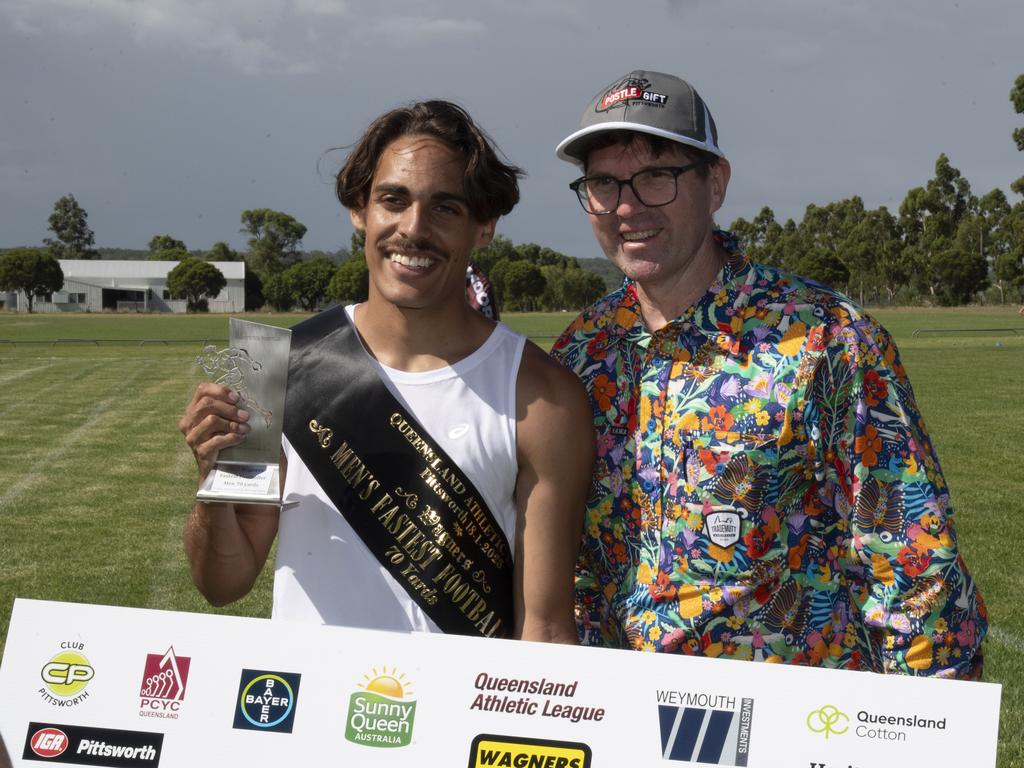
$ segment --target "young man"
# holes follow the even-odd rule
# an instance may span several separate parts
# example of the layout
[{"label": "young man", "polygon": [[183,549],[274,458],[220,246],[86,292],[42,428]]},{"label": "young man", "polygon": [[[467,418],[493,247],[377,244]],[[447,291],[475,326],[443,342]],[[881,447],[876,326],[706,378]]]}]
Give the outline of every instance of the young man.
[{"label": "young man", "polygon": [[[518,169],[501,162],[487,137],[458,106],[442,101],[429,101],[386,113],[369,126],[337,176],[338,197],[365,236],[370,288],[366,303],[322,313],[294,328],[285,416],[283,508],[197,503],[187,521],[185,541],[195,584],[214,605],[246,595],[262,567],[275,537],[279,534],[273,616],[393,630],[440,631],[574,643],[572,576],[585,494],[593,462],[593,441],[586,396],[576,379],[523,337],[483,317],[467,305],[465,282],[470,251],[491,241],[498,216],[508,213],[518,200]],[[248,417],[231,391],[212,384],[200,385],[180,424],[199,466],[200,480],[211,470],[219,450],[243,441]]]},{"label": "young man", "polygon": [[957,548],[950,497],[895,346],[881,326],[843,295],[821,284],[744,260],[732,236],[714,228],[713,216],[725,199],[730,173],[709,110],[695,90],[679,77],[637,70],[601,90],[584,113],[581,126],[557,147],[558,156],[581,166],[584,175],[572,184],[606,255],[628,278],[621,288],[584,311],[554,345],[553,355],[581,377],[591,396],[599,450],[577,576],[577,618],[583,642],[645,650],[951,677],[978,676],[986,617],[984,606]]}]

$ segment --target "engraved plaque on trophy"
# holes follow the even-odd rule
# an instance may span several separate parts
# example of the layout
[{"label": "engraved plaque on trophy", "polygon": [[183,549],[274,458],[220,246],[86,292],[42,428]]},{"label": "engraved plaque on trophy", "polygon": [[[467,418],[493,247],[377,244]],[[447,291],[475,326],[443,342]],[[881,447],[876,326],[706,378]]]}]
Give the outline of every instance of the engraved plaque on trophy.
[{"label": "engraved plaque on trophy", "polygon": [[215,467],[204,480],[197,493],[198,500],[280,505],[279,466],[291,336],[291,330],[232,318],[229,322],[229,348],[206,346],[196,361],[216,383],[233,389],[239,396],[238,407],[249,412],[249,431],[241,444],[220,451]]}]

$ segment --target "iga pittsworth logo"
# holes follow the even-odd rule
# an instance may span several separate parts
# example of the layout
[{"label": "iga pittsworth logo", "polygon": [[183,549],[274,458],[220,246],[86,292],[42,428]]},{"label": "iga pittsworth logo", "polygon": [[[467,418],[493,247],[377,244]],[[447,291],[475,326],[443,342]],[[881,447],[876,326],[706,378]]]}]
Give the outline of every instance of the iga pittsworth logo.
[{"label": "iga pittsworth logo", "polygon": [[411,744],[416,707],[416,700],[412,697],[411,684],[405,680],[404,674],[398,674],[396,668],[379,672],[374,667],[372,671],[373,677],[364,674],[364,682],[357,685],[361,689],[351,694],[346,722],[345,737],[350,742],[373,747],[403,747]]},{"label": "iga pittsworth logo", "polygon": [[172,646],[163,654],[147,654],[140,691],[140,716],[177,719],[181,704],[184,699],[191,658],[176,655]]},{"label": "iga pittsworth logo", "polygon": [[292,733],[293,724],[301,674],[243,669],[240,677],[239,692],[235,713],[233,727],[237,729],[244,729]]},{"label": "iga pittsworth logo", "polygon": [[660,690],[657,693],[662,754],[664,759],[669,760],[731,766],[748,766],[753,699],[697,692]]},{"label": "iga pittsworth logo", "polygon": [[30,722],[21,759],[44,762],[72,763],[79,765],[133,768],[137,766],[159,766],[164,734],[157,733],[78,726],[73,725]]},{"label": "iga pittsworth logo", "polygon": [[531,738],[482,734],[475,737],[471,746],[468,768],[514,768],[538,766],[544,768],[589,768],[591,763],[591,751],[588,745],[580,743]]},{"label": "iga pittsworth logo", "polygon": [[45,685],[38,692],[43,700],[57,707],[68,707],[76,705],[88,698],[89,694],[86,688],[95,675],[94,669],[84,654],[84,643],[77,641],[66,641],[61,643],[59,652],[43,665],[40,671],[41,677]]}]

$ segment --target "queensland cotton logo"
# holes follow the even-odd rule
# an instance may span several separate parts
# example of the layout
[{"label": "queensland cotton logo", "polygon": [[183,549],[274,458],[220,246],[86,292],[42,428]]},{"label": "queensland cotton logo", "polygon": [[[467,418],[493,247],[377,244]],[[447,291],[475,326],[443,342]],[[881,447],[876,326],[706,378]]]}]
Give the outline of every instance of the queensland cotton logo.
[{"label": "queensland cotton logo", "polygon": [[361,689],[351,694],[346,724],[345,736],[348,741],[372,747],[403,747],[411,744],[416,705],[404,674],[398,674],[396,668],[379,672],[375,668],[371,671],[374,676],[364,675],[364,683],[358,684]]}]

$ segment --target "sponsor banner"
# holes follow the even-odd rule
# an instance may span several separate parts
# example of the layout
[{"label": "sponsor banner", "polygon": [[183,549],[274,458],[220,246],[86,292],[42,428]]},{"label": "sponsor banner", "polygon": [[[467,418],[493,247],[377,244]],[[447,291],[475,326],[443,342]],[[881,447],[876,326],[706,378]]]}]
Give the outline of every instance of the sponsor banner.
[{"label": "sponsor banner", "polygon": [[470,749],[469,768],[590,768],[591,760],[591,750],[587,744],[582,743],[522,737],[481,734],[474,738]]},{"label": "sponsor banner", "polygon": [[137,766],[159,766],[164,735],[159,733],[49,723],[29,722],[22,759],[34,761],[69,763],[80,765],[122,767],[129,768]]},{"label": "sponsor banner", "polygon": [[[877,768],[881,766],[948,765],[995,768],[1001,689],[998,685],[697,657],[435,634],[386,632],[227,616],[16,600],[0,668],[0,732],[26,766],[47,762],[91,765],[199,768],[209,765],[350,765],[365,768],[468,765],[504,768],[584,768],[619,765],[749,768]],[[352,584],[352,599],[365,599]]]}]

